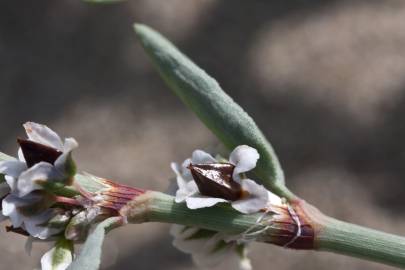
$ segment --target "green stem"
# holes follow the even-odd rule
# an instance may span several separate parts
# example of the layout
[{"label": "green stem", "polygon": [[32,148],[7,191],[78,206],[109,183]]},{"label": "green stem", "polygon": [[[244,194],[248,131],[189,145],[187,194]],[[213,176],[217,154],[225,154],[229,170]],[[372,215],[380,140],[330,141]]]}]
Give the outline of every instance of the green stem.
[{"label": "green stem", "polygon": [[[398,267],[405,268],[405,238],[333,219],[322,214],[314,207],[301,200],[294,203],[294,208],[303,223],[310,224],[315,234],[312,240],[314,250],[322,250],[347,255]],[[203,228],[233,234],[237,234],[245,231],[255,224],[261,214],[256,214],[248,215],[242,214],[225,205],[193,210],[188,209],[184,203],[175,203],[173,197],[159,192],[147,192],[148,200],[147,206],[142,220],[135,218],[136,222],[152,222],[173,223]],[[257,240],[273,244],[278,242],[277,235],[281,237],[286,234],[285,227],[276,226],[272,226]],[[258,223],[257,231],[270,224],[273,219],[271,215]],[[294,221],[285,219],[289,226],[294,225]],[[131,215],[128,218],[131,223]]]},{"label": "green stem", "polygon": [[153,198],[149,206],[146,220],[152,222],[175,223],[190,226],[194,226],[206,229],[234,234],[240,233],[246,230],[255,224],[260,215],[260,214],[245,215],[240,213],[227,205],[222,205],[213,207],[191,210],[183,203],[175,203],[173,197],[159,192],[153,192]]},{"label": "green stem", "polygon": [[405,238],[391,234],[386,233],[329,218],[323,229],[316,235],[316,248],[319,250],[325,250],[378,262],[398,267],[405,268]]},{"label": "green stem", "polygon": [[[315,233],[313,241],[313,250],[323,250],[347,255],[398,267],[405,268],[405,238],[344,222],[325,216],[314,207],[299,199],[295,199],[291,202],[301,221],[311,226]],[[149,191],[131,201],[123,213],[131,223],[152,222],[173,223],[203,228],[233,234],[241,233],[255,225],[257,230],[261,230],[273,220],[271,214],[256,225],[257,220],[262,214],[245,215],[238,212],[228,205],[223,205],[195,210],[188,209],[184,203],[175,203],[173,197],[159,192]],[[285,228],[278,226],[272,226],[257,240],[270,243],[277,243],[277,237],[285,233]],[[91,191],[96,191],[98,187],[97,183],[90,175],[77,175],[76,180]],[[73,195],[77,193],[74,188],[66,189],[66,194]],[[13,159],[8,156],[0,153],[0,161]],[[289,225],[295,225],[294,221],[286,219]],[[287,188],[282,192],[289,192]],[[297,198],[293,194],[291,197]]]}]

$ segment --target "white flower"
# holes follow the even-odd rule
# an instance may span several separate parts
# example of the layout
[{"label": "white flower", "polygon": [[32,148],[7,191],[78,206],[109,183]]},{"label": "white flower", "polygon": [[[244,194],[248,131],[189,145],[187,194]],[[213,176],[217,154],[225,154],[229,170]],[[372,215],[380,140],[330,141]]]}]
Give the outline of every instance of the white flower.
[{"label": "white flower", "polygon": [[[38,163],[20,175],[17,184],[17,188],[20,196],[23,196],[34,190],[41,189],[43,188],[36,182],[43,180],[64,181],[68,176],[67,166],[69,158],[73,149],[77,148],[78,144],[74,138],[67,138],[63,141],[54,131],[47,127],[47,126],[31,122],[28,122],[23,125],[26,131],[29,140],[52,148],[61,152],[60,156],[52,164],[43,161]],[[25,159],[20,147],[19,154],[19,159],[25,162]]]},{"label": "white flower", "polygon": [[65,228],[53,228],[45,225],[49,220],[55,216],[55,214],[52,209],[48,209],[37,215],[29,217],[24,218],[24,227],[27,232],[32,236],[39,239],[47,239],[54,235],[55,235],[61,232]]},{"label": "white flower", "polygon": [[54,158],[51,162],[47,156],[43,157],[48,161],[42,161],[42,152],[39,157],[23,156],[26,154],[35,154],[35,151],[25,152],[23,147],[18,150],[18,159],[0,162],[0,174],[3,174],[6,182],[0,183],[0,194],[2,198],[2,209],[0,219],[9,218],[14,228],[21,228],[28,232],[31,236],[41,239],[46,239],[55,234],[61,231],[61,229],[49,228],[45,225],[55,214],[53,210],[48,208],[53,203],[52,199],[43,192],[37,191],[43,189],[39,182],[53,181],[63,183],[70,177],[73,172],[74,165],[70,157],[72,150],[77,147],[77,142],[72,138],[67,139],[63,142],[57,134],[46,126],[30,122],[23,124],[29,141],[23,140],[18,141],[27,145],[27,142],[35,142],[34,147],[41,147],[45,146],[45,150],[54,154]]},{"label": "white flower", "polygon": [[0,162],[0,174],[5,174],[5,179],[13,193],[17,192],[19,196],[23,196],[34,190],[42,189],[42,187],[36,183],[39,181],[49,180],[58,181],[63,181],[67,176],[66,168],[71,151],[78,146],[77,142],[72,138],[66,138],[63,143],[61,139],[54,131],[43,125],[31,122],[28,122],[23,125],[26,131],[29,140],[52,148],[61,152],[60,156],[55,160],[54,164],[42,161],[29,168],[28,167],[21,147],[18,152],[18,159],[8,161]]},{"label": "white flower", "polygon": [[242,191],[247,195],[243,196],[239,199],[232,201],[222,198],[206,196],[201,194],[189,168],[190,164],[208,164],[219,163],[217,160],[207,153],[201,150],[195,150],[192,155],[191,159],[185,160],[181,166],[175,163],[171,163],[171,167],[176,174],[177,178],[178,189],[176,193],[175,201],[178,203],[185,201],[188,208],[195,209],[213,206],[218,203],[225,202],[231,203],[232,207],[242,213],[248,214],[257,212],[265,208],[270,202],[276,204],[281,204],[281,199],[251,179],[243,179],[241,174],[252,170],[256,165],[259,155],[256,149],[245,145],[242,145],[235,148],[230,155],[228,162],[234,166],[232,176],[233,180],[240,183]]},{"label": "white flower", "polygon": [[192,255],[193,260],[196,265],[201,268],[207,269],[225,262],[232,265],[232,269],[247,270],[251,270],[250,260],[246,257],[246,246],[243,244],[237,244],[236,241],[225,242],[226,235],[206,230],[193,227],[188,227],[180,225],[172,225],[170,232],[173,237],[173,245],[180,250],[185,253]]}]

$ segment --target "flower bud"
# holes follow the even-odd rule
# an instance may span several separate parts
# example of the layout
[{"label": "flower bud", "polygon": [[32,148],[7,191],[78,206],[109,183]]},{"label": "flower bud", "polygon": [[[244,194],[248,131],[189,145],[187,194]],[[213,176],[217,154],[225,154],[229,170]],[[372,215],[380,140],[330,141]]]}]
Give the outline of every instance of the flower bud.
[{"label": "flower bud", "polygon": [[55,209],[55,211],[56,211],[60,210],[58,214],[57,214],[47,222],[46,226],[53,228],[65,228],[66,226],[69,222],[71,218],[71,213],[72,212],[61,209]]},{"label": "flower bud", "polygon": [[88,217],[86,213],[86,211],[81,211],[71,219],[65,230],[65,238],[70,240],[77,241],[82,241],[86,239],[89,230],[91,225],[91,221]]}]

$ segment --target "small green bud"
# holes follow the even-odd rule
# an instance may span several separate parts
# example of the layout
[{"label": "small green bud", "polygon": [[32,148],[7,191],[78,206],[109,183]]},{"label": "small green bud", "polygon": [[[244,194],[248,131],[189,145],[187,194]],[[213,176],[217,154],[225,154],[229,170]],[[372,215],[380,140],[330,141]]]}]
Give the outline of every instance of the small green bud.
[{"label": "small green bud", "polygon": [[66,228],[65,233],[65,238],[70,240],[77,241],[84,241],[86,238],[88,234],[90,227],[91,223],[87,217],[86,212],[87,211],[81,211],[71,219]]}]

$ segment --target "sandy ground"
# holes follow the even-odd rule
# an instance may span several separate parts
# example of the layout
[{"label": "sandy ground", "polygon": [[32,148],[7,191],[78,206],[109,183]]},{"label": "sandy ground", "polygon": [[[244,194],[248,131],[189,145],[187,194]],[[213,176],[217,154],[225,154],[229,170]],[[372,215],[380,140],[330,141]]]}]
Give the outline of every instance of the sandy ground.
[{"label": "sandy ground", "polygon": [[[75,137],[81,145],[75,153],[80,169],[144,188],[164,190],[173,174],[169,168],[170,161],[183,161],[195,148],[212,149],[219,145],[217,140],[199,121],[166,87],[152,68],[132,31],[131,24],[136,21],[151,25],[165,34],[202,67],[219,81],[225,90],[251,114],[272,142],[286,171],[287,181],[292,190],[317,206],[323,211],[338,218],[397,234],[405,235],[405,166],[405,127],[403,122],[405,95],[405,3],[401,1],[281,1],[236,1],[136,0],[114,5],[97,6],[70,0],[44,1],[1,1],[0,7],[0,119],[3,128],[0,134],[0,148],[11,155],[16,151],[15,136],[23,136],[21,125],[27,119],[47,124],[62,134]],[[179,269],[194,269],[189,257],[172,248],[167,225],[145,224],[123,228],[111,233],[106,242],[103,269]],[[328,253],[298,252],[256,243],[251,252],[255,269],[371,269],[392,269],[386,266]],[[23,253],[24,238],[1,230],[0,253],[1,269],[33,269],[47,245],[38,245],[31,257]],[[228,269],[225,262],[219,269]]]}]

